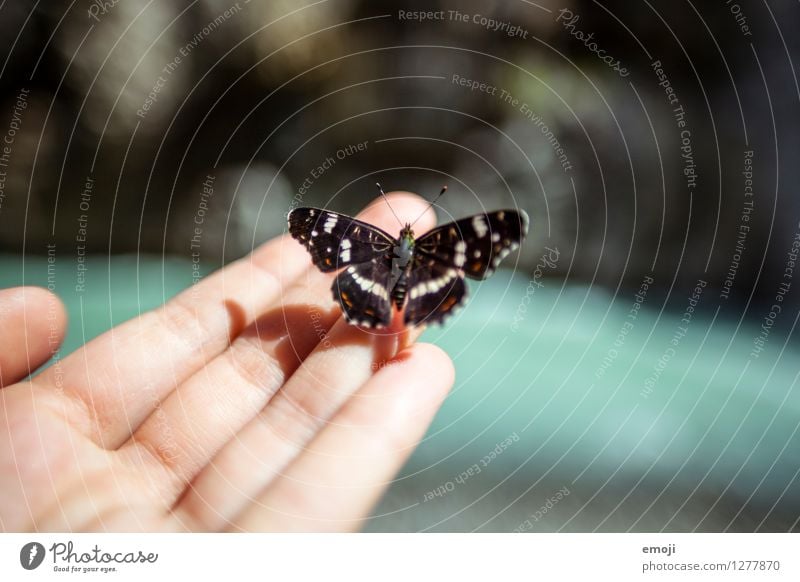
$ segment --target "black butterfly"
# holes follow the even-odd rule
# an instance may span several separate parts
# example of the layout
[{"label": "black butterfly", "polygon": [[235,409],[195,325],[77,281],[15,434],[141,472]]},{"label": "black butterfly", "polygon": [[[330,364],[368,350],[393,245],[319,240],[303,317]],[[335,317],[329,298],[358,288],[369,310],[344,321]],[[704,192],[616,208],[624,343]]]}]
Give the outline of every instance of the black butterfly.
[{"label": "black butterfly", "polygon": [[392,303],[400,310],[406,302],[404,319],[405,325],[415,325],[425,322],[441,323],[457,307],[462,305],[468,293],[464,278],[484,279],[491,275],[501,260],[520,245],[528,229],[528,217],[524,211],[504,210],[472,216],[438,227],[416,239],[408,223],[396,239],[380,229],[351,217],[321,209],[304,207],[293,209],[288,215],[289,231],[293,238],[301,242],[311,254],[313,263],[324,273],[346,268],[336,278],[331,289],[349,323],[366,327],[384,327],[390,324],[392,317]]}]

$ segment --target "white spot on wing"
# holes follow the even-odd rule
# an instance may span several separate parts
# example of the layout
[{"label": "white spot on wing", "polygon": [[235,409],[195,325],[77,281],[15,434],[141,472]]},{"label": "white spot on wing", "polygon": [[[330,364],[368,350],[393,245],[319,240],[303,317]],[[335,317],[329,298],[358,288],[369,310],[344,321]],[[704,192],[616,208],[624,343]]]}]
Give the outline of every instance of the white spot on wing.
[{"label": "white spot on wing", "polygon": [[333,229],[338,221],[338,216],[333,214],[329,214],[323,228],[326,233],[331,234]]},{"label": "white spot on wing", "polygon": [[[369,292],[388,301],[389,295],[385,287],[381,284],[366,277],[363,277],[357,273],[354,267],[350,267],[346,270],[352,277],[356,284],[360,287],[362,291]],[[346,250],[342,252],[342,260],[349,260],[350,256],[350,250]],[[347,258],[344,257],[345,253],[347,253]]]},{"label": "white spot on wing", "polygon": [[458,241],[454,246],[455,252],[454,261],[455,265],[459,267],[463,266],[466,260],[466,241]]},{"label": "white spot on wing", "polygon": [[472,220],[472,225],[478,238],[482,238],[488,233],[488,228],[484,219],[483,215],[475,215]]}]

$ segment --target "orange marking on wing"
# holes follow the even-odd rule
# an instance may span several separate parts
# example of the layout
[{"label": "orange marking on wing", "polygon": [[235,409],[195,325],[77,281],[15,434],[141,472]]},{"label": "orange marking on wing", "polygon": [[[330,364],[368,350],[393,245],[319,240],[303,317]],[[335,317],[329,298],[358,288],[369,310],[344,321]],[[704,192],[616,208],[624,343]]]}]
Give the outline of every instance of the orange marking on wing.
[{"label": "orange marking on wing", "polygon": [[451,310],[453,306],[457,303],[457,298],[454,296],[449,296],[443,303],[440,310],[447,311]]},{"label": "orange marking on wing", "polygon": [[352,307],[353,306],[353,302],[352,301],[346,292],[341,292],[341,295],[340,295],[342,299],[348,307]]}]

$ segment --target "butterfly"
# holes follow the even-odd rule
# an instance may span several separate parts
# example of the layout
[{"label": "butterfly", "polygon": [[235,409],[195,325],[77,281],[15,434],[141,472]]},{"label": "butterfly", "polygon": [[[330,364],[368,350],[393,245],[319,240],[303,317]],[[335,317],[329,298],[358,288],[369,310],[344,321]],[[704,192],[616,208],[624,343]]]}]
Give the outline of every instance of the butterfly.
[{"label": "butterfly", "polygon": [[527,214],[521,210],[503,210],[476,215],[440,226],[415,239],[411,224],[406,223],[397,239],[375,226],[342,214],[313,207],[298,207],[289,212],[288,223],[290,235],[305,246],[317,268],[326,273],[343,269],[334,280],[332,290],[334,298],[340,305],[346,320],[351,324],[369,328],[381,328],[389,325],[393,315],[393,306],[404,311],[403,321],[407,326],[425,323],[442,323],[454,310],[465,302],[467,295],[466,277],[480,280],[490,276],[504,257],[518,248],[527,233],[529,221]]}]

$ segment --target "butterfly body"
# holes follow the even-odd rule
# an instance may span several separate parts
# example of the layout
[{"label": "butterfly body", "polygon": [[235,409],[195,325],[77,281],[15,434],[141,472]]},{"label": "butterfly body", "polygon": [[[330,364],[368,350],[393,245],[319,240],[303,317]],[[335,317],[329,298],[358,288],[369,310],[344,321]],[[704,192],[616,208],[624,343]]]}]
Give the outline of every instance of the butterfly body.
[{"label": "butterfly body", "polygon": [[398,310],[402,310],[406,295],[408,277],[413,266],[414,254],[414,235],[410,225],[406,225],[401,232],[398,242],[394,247],[392,256],[387,258],[391,261],[392,267],[389,282],[390,295],[393,302]]},{"label": "butterfly body", "polygon": [[404,324],[409,325],[432,322],[441,323],[464,302],[468,293],[464,278],[483,279],[489,276],[504,257],[519,246],[527,231],[529,219],[523,211],[508,210],[472,216],[434,229],[416,238],[410,225],[405,225],[397,239],[373,226],[348,216],[317,208],[296,208],[289,213],[289,230],[291,235],[305,246],[311,255],[313,263],[323,272],[342,270],[333,282],[332,291],[348,322],[366,327],[386,327],[391,323],[394,308],[404,311]]}]

